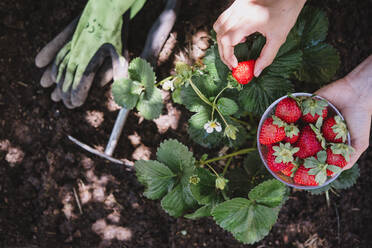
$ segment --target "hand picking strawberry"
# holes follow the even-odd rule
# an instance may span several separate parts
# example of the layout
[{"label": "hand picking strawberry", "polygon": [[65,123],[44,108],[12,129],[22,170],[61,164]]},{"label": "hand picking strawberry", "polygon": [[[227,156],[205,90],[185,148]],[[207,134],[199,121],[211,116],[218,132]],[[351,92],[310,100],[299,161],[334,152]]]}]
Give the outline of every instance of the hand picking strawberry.
[{"label": "hand picking strawberry", "polygon": [[239,84],[245,84],[249,83],[252,79],[254,75],[253,75],[255,63],[255,60],[250,60],[248,61],[240,62],[236,67],[232,69],[232,74]]}]

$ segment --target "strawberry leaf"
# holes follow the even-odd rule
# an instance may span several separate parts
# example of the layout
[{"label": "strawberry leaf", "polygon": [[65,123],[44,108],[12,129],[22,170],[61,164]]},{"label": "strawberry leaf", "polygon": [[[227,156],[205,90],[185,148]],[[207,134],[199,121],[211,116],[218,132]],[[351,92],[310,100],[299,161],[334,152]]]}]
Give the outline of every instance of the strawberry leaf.
[{"label": "strawberry leaf", "polygon": [[[223,138],[223,132],[217,132],[215,131],[211,133],[207,133],[205,129],[204,128],[205,123],[206,123],[210,120],[211,114],[211,108],[205,107],[206,108],[201,108],[199,112],[195,114],[189,119],[189,123],[188,132],[190,137],[196,142],[201,145],[205,147],[209,147],[209,148],[218,146],[222,140]],[[220,123],[222,123],[222,119],[221,121],[218,117],[217,120]]]},{"label": "strawberry leaf", "polygon": [[188,214],[184,216],[185,218],[195,220],[200,218],[205,217],[211,216],[211,212],[213,208],[213,206],[211,205],[204,205],[195,211],[194,213]]},{"label": "strawberry leaf", "polygon": [[140,115],[144,117],[145,119],[150,120],[154,119],[160,116],[163,107],[163,103],[162,99],[161,90],[153,86],[153,89],[150,91],[145,91],[144,94],[141,94],[139,100],[137,104],[137,110],[139,111]]},{"label": "strawberry leaf", "polygon": [[216,81],[225,81],[227,77],[227,76],[230,72],[229,68],[221,61],[217,45],[212,45],[207,51],[205,56],[203,60],[204,63],[210,76]]},{"label": "strawberry leaf", "polygon": [[280,77],[276,77],[269,75],[263,75],[258,78],[254,78],[239,94],[239,103],[243,106],[246,111],[255,113],[256,114],[262,114],[273,101],[282,96],[288,93],[293,91],[293,87],[292,83],[288,80],[284,78]]},{"label": "strawberry leaf", "polygon": [[137,82],[127,78],[121,78],[123,79],[115,80],[112,86],[112,93],[115,101],[118,105],[130,110],[134,108],[137,104],[141,90],[141,84]]},{"label": "strawberry leaf", "polygon": [[296,23],[288,35],[287,40],[292,40],[298,43],[297,44],[298,48],[302,50],[303,54],[302,64],[296,74],[297,78],[301,81],[312,83],[322,83],[330,81],[338,69],[340,63],[338,54],[333,47],[323,42],[326,37],[328,29],[328,20],[324,12],[316,8],[305,6],[299,16]]},{"label": "strawberry leaf", "polygon": [[251,189],[260,183],[268,179],[272,179],[271,173],[269,174],[260,157],[258,151],[247,154],[244,160],[243,166],[234,169],[228,172],[226,176],[229,180],[229,186],[228,191],[230,196],[239,197],[244,197],[248,194]]},{"label": "strawberry leaf", "polygon": [[249,194],[249,199],[243,198],[234,198],[217,205],[212,211],[212,215],[217,224],[229,231],[240,241],[246,244],[252,244],[260,240],[267,235],[278,217],[279,207],[284,200],[286,192],[286,188],[283,184],[276,180],[270,180],[256,186]]},{"label": "strawberry leaf", "polygon": [[340,64],[340,59],[338,54],[336,50],[330,44],[321,43],[315,46],[305,48],[303,52],[303,62],[301,67],[297,74],[297,78],[301,81],[312,83],[323,83],[328,82],[332,79],[336,72]]},{"label": "strawberry leaf", "polygon": [[222,198],[219,191],[217,190],[215,186],[215,182],[217,177],[206,169],[202,168],[198,168],[196,171],[197,175],[200,179],[199,183],[190,185],[190,189],[193,196],[198,203],[198,204],[203,205],[215,204],[222,201]]},{"label": "strawberry leaf", "polygon": [[155,89],[154,84],[156,80],[155,74],[152,67],[151,66],[146,60],[139,58],[134,58],[130,63],[128,68],[129,78],[135,81],[141,82],[139,83],[144,86],[145,90],[148,95],[152,95],[152,91]]},{"label": "strawberry leaf", "polygon": [[197,203],[192,196],[189,186],[190,177],[194,176],[195,166],[195,160],[192,153],[182,144],[175,140],[166,140],[159,146],[157,153],[157,161],[137,161],[135,164],[136,174],[140,182],[145,185],[145,196],[151,199],[157,199],[162,198],[161,203],[164,210],[172,216],[177,217],[182,215],[186,211],[195,207]]},{"label": "strawberry leaf", "polygon": [[218,99],[217,104],[218,109],[220,110],[223,115],[232,115],[236,113],[238,111],[239,107],[234,100],[224,97],[222,97]]},{"label": "strawberry leaf", "polygon": [[140,182],[145,185],[145,190],[144,194],[147,198],[152,199],[158,199],[165,195],[168,191],[174,184],[176,175],[165,165],[157,161],[148,161],[140,160],[135,163],[136,174],[139,181]]},{"label": "strawberry leaf", "polygon": [[325,40],[327,34],[328,28],[328,20],[324,12],[316,8],[309,6],[305,6],[302,10],[298,18],[296,23],[290,32],[288,36],[292,40],[297,41],[302,48],[316,45]]},{"label": "strawberry leaf", "polygon": [[336,180],[335,180],[331,183],[326,185],[326,186],[319,188],[310,190],[306,190],[308,191],[312,194],[314,195],[318,195],[323,193],[332,188],[335,189],[340,190],[349,188],[353,186],[356,182],[360,174],[358,164],[355,164],[351,169],[342,171],[342,173],[338,176]]},{"label": "strawberry leaf", "polygon": [[341,173],[341,174],[335,181],[331,183],[332,187],[336,189],[345,189],[349,188],[355,184],[357,180],[360,175],[360,171],[357,163],[351,169],[345,170]]}]

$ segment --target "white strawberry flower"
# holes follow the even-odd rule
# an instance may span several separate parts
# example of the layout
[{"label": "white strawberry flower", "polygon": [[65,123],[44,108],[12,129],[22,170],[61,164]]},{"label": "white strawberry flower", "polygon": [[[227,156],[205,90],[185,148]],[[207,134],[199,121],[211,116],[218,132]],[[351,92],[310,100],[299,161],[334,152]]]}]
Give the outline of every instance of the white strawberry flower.
[{"label": "white strawberry flower", "polygon": [[163,90],[170,91],[168,90],[174,91],[174,87],[173,80],[167,80],[169,81],[165,81],[162,86]]},{"label": "white strawberry flower", "polygon": [[215,129],[215,131],[220,132],[222,131],[222,127],[220,123],[215,120],[211,120],[209,121],[204,125],[204,129],[205,129],[207,133],[212,133]]}]

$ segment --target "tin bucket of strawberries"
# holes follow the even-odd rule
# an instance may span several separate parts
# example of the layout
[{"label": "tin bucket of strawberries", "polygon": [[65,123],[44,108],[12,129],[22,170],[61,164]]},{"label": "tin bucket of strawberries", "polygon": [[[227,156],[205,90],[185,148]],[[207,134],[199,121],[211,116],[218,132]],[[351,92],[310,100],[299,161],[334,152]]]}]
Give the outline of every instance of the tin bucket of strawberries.
[{"label": "tin bucket of strawberries", "polygon": [[271,174],[277,179],[287,185],[295,188],[306,189],[313,189],[322,187],[334,181],[340,174],[343,168],[348,162],[353,151],[350,145],[350,135],[343,117],[336,107],[322,97],[307,93],[293,93],[293,94],[281,97],[271,104],[262,117],[258,126],[257,141],[258,150],[261,158],[264,164]]}]

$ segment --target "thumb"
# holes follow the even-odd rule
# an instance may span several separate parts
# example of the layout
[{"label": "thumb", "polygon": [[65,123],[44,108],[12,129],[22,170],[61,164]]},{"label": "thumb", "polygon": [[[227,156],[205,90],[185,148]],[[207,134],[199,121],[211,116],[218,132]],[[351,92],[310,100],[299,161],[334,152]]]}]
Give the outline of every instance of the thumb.
[{"label": "thumb", "polygon": [[266,38],[266,43],[263,48],[260,55],[256,61],[255,66],[254,73],[255,77],[258,77],[265,68],[271,64],[276,56],[279,49],[284,42],[281,41],[283,40],[272,39]]}]

